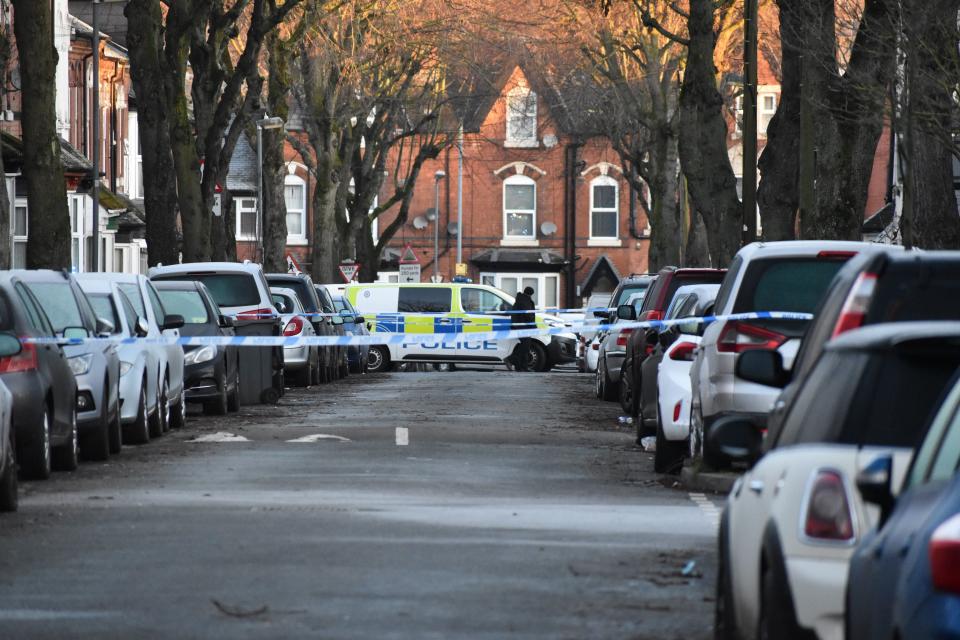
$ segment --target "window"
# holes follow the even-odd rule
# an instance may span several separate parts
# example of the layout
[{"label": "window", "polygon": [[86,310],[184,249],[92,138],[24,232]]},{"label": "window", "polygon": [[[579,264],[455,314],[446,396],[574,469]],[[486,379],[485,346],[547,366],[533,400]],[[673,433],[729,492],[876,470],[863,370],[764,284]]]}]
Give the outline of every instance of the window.
[{"label": "window", "polygon": [[141,293],[138,285],[133,283],[120,283],[118,286],[121,291],[127,298],[134,307],[139,317],[146,319],[145,307]]},{"label": "window", "polygon": [[124,249],[119,247],[115,246],[114,250],[114,254],[113,271],[118,272],[123,272],[125,268]]},{"label": "window", "polygon": [[109,294],[95,294],[87,296],[94,311],[96,316],[111,323],[114,327],[113,335],[121,334],[122,330],[122,325],[116,308],[114,305],[112,298]]},{"label": "window", "polygon": [[179,273],[161,277],[157,280],[198,281],[204,284],[209,290],[212,297],[220,307],[242,307],[259,305],[261,299],[256,279],[248,273]]},{"label": "window", "polygon": [[[769,258],[753,261],[747,268],[733,311],[739,313],[767,310],[813,313],[816,309],[836,273],[845,263],[841,260],[827,260],[812,258]],[[722,311],[718,305],[717,311]]]},{"label": "window", "polygon": [[237,240],[257,240],[258,220],[257,199],[249,197],[236,198],[236,234]]},{"label": "window", "polygon": [[26,257],[28,233],[28,209],[26,199],[17,199],[14,209],[12,264],[13,268],[26,268]]},{"label": "window", "polygon": [[34,297],[28,291],[22,283],[17,283],[15,286],[17,294],[27,312],[32,327],[45,336],[52,336],[54,332],[46,316],[40,308]]},{"label": "window", "polygon": [[504,216],[504,239],[523,239],[534,240],[536,236],[536,186],[533,180],[525,176],[516,175],[508,178],[504,182],[503,194]]},{"label": "window", "polygon": [[287,175],[285,179],[285,188],[284,192],[286,209],[287,242],[306,242],[306,185],[303,179],[295,175]]},{"label": "window", "polygon": [[590,239],[616,239],[618,235],[618,220],[619,216],[618,205],[619,191],[617,181],[607,176],[599,176],[591,182],[590,201]]},{"label": "window", "polygon": [[537,94],[525,86],[517,86],[508,92],[506,100],[506,146],[537,146]]},{"label": "window", "polygon": [[69,203],[71,222],[71,266],[73,271],[77,272],[81,271],[84,264],[83,260],[84,248],[83,240],[85,224],[84,223],[84,206],[83,197],[70,196]]},{"label": "window", "polygon": [[393,272],[378,272],[377,278],[376,282],[381,283],[399,283],[399,274],[398,270]]},{"label": "window", "polygon": [[557,308],[559,293],[559,275],[554,273],[484,273],[480,275],[480,283],[499,289],[512,297],[529,285],[534,289],[534,300],[538,308]]},{"label": "window", "polygon": [[758,119],[757,123],[759,136],[765,136],[770,121],[776,113],[777,105],[777,94],[761,94],[758,106]]},{"label": "window", "polygon": [[203,300],[197,291],[166,290],[158,292],[165,308],[173,314],[183,316],[185,324],[206,324],[209,320],[208,312]]},{"label": "window", "polygon": [[153,308],[154,314],[159,325],[165,322],[166,313],[162,303],[153,285],[148,282],[146,285],[147,292],[151,307]]},{"label": "window", "polygon": [[52,283],[47,282],[28,284],[28,288],[36,297],[52,325],[55,332],[59,334],[66,328],[86,327],[79,306],[68,281]]},{"label": "window", "polygon": [[510,308],[508,301],[495,293],[486,290],[475,288],[463,288],[461,291],[461,304],[464,312],[471,313],[496,313],[504,311]]},{"label": "window", "polygon": [[401,287],[399,290],[398,311],[402,313],[447,313],[451,311],[451,289],[446,287]]}]

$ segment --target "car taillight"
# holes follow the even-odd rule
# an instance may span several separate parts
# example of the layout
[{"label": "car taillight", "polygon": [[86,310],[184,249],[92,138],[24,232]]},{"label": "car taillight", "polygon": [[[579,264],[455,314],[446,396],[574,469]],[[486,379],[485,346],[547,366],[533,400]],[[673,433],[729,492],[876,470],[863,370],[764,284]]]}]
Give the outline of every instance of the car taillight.
[{"label": "car taillight", "polygon": [[0,373],[10,373],[33,370],[37,369],[38,363],[36,345],[29,343],[23,343],[21,352],[16,355],[0,358]]},{"label": "car taillight", "polygon": [[635,329],[629,328],[625,329],[621,329],[616,341],[616,345],[619,347],[626,347],[630,337],[634,330]]},{"label": "car taillight", "polygon": [[664,315],[662,311],[656,310],[652,310],[647,312],[645,320],[650,321],[659,321],[663,319]]},{"label": "car taillight", "polygon": [[947,520],[936,528],[931,537],[928,550],[933,586],[939,590],[960,594],[960,513]]},{"label": "car taillight", "polygon": [[669,351],[669,359],[677,361],[694,361],[694,354],[697,347],[697,343],[687,342],[679,342]]},{"label": "car taillight", "polygon": [[857,251],[841,250],[826,250],[824,251],[820,251],[817,255],[817,259],[824,259],[847,260],[857,255]]},{"label": "car taillight", "polygon": [[682,405],[682,399],[676,403],[676,404],[673,410],[673,422],[678,422],[680,416]]},{"label": "car taillight", "polygon": [[804,532],[810,538],[829,541],[848,541],[853,539],[853,524],[852,515],[843,479],[837,471],[821,470],[817,474],[808,494]]},{"label": "car taillight", "polygon": [[591,344],[591,348],[594,350],[599,350],[600,348],[600,343],[596,342],[594,342]]},{"label": "car taillight", "polygon": [[283,333],[284,336],[292,336],[299,335],[303,330],[304,326],[304,322],[302,318],[298,316],[291,319],[284,328]]},{"label": "car taillight", "polygon": [[725,353],[739,353],[752,349],[776,349],[786,341],[786,336],[764,328],[738,321],[728,321],[722,330],[717,343],[717,351]]},{"label": "car taillight", "polygon": [[272,317],[275,315],[275,311],[270,308],[259,308],[257,309],[244,311],[238,314],[237,318],[241,320],[254,320],[264,318]]},{"label": "car taillight", "polygon": [[835,337],[845,332],[862,326],[865,320],[869,305],[876,287],[877,275],[872,273],[864,272],[859,275],[846,299],[832,334]]}]

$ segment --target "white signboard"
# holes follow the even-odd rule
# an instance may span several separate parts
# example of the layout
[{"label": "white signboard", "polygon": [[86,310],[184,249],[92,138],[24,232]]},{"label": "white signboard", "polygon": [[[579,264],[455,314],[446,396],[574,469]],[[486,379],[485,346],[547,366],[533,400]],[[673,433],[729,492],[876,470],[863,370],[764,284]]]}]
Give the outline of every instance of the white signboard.
[{"label": "white signboard", "polygon": [[421,280],[421,268],[420,264],[417,263],[413,264],[399,264],[399,283],[419,283]]}]

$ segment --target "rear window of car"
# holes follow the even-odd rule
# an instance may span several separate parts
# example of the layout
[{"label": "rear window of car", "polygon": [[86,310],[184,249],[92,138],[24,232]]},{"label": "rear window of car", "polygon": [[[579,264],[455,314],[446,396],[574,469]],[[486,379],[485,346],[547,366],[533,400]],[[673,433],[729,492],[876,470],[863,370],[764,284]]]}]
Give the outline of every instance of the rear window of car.
[{"label": "rear window of car", "polygon": [[28,283],[27,286],[34,295],[48,318],[55,332],[62,333],[65,328],[72,327],[86,327],[75,297],[67,281],[51,283]]},{"label": "rear window of car", "polygon": [[742,313],[756,311],[777,311],[811,313],[815,311],[835,275],[844,264],[844,260],[836,259],[810,258],[771,258],[754,260],[748,265],[735,302],[733,313]]},{"label": "rear window of car", "polygon": [[399,291],[398,304],[398,312],[405,313],[446,313],[451,311],[451,289],[444,287],[401,287]]},{"label": "rear window of car", "polygon": [[178,273],[155,277],[158,280],[198,281],[204,284],[217,304],[222,307],[241,307],[256,306],[260,304],[260,295],[254,275],[246,273]]},{"label": "rear window of car", "polygon": [[314,297],[310,295],[311,285],[304,281],[299,279],[293,280],[272,280],[268,278],[268,282],[272,287],[287,288],[293,290],[296,294],[301,304],[306,312],[318,312],[314,301]]},{"label": "rear window of car", "polygon": [[610,304],[610,308],[615,308],[627,303],[628,300],[633,296],[637,296],[637,299],[643,300],[650,286],[650,282],[644,282],[642,283],[624,285],[619,292],[615,304]]},{"label": "rear window of car", "polygon": [[893,263],[879,280],[866,320],[869,324],[894,321],[929,320],[947,320],[960,319],[960,264],[938,264],[932,261],[927,263],[921,262]]},{"label": "rear window of car", "polygon": [[122,324],[112,298],[109,294],[88,294],[88,299],[92,306],[97,317],[104,319],[111,323],[114,327],[112,334],[116,335],[122,333]]},{"label": "rear window of car", "polygon": [[165,309],[169,314],[183,316],[185,324],[201,325],[209,323],[209,315],[205,304],[199,292],[195,291],[161,290],[158,293]]}]

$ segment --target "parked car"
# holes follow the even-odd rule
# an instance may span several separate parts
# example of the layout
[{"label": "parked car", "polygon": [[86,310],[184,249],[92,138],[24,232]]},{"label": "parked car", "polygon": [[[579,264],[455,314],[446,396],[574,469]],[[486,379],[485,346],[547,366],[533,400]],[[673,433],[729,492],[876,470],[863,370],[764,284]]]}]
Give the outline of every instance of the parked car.
[{"label": "parked car", "polygon": [[176,265],[152,267],[149,271],[149,278],[153,281],[179,280],[198,281],[204,284],[224,314],[233,316],[241,320],[254,320],[275,318],[277,314],[271,301],[269,286],[260,265],[247,261],[241,263],[220,262],[198,263],[188,263]]},{"label": "parked car", "polygon": [[[644,435],[655,433],[656,423],[656,397],[643,398],[643,365],[648,356],[652,354],[656,346],[656,331],[636,330],[631,332],[625,348],[625,355],[620,376],[620,393],[626,393],[629,397],[628,414],[634,416],[637,430],[637,443]],[[679,287],[703,284],[719,284],[727,273],[724,269],[679,268],[670,266],[660,270],[654,283],[649,290],[636,319],[641,322],[663,320],[668,308]],[[642,407],[646,407],[650,410],[645,416],[641,412]],[[651,376],[655,382],[655,369],[650,369]]]},{"label": "parked car", "polygon": [[[310,337],[316,335],[313,326],[305,315],[305,311],[295,291],[291,289],[280,287],[271,287],[271,293],[274,304],[280,314],[284,324],[283,337]],[[284,357],[285,377],[289,377],[300,386],[307,387],[311,385],[316,377],[316,372],[320,366],[319,353],[319,347],[304,344],[303,345],[284,347]]]},{"label": "parked car", "polygon": [[[876,511],[868,508],[854,487],[854,479],[879,455],[891,455],[894,486],[900,486],[913,450],[925,434],[929,414],[960,366],[960,322],[924,322],[879,324],[846,333],[829,343],[788,407],[782,427],[764,440],[748,417],[728,416],[712,425],[710,445],[736,461],[751,462],[766,451],[755,465],[737,481],[728,498],[721,520],[716,623],[719,637],[799,638],[815,632],[819,638],[842,638],[847,566],[856,544],[877,520]],[[737,373],[745,379],[762,379],[769,371],[770,353],[748,350],[737,361]]]},{"label": "parked car", "polygon": [[630,294],[625,303],[609,313],[603,311],[607,327],[597,337],[599,341],[595,381],[595,391],[598,398],[609,401],[619,400],[620,382],[620,374],[629,338],[634,328],[618,328],[617,325],[623,324],[636,318],[639,308],[643,305],[645,292]]},{"label": "parked car", "polygon": [[[150,438],[150,422],[159,410],[158,372],[166,350],[164,346],[140,343],[118,343],[117,348],[120,365],[120,378],[119,385],[122,438],[123,444],[146,444]],[[148,337],[149,327],[147,321],[137,313],[129,299],[120,289],[117,283],[98,277],[88,277],[89,274],[77,274],[78,281],[98,316],[107,320],[114,326],[112,336],[124,338]]]},{"label": "parked car", "polygon": [[596,373],[599,362],[599,353],[601,342],[601,336],[597,333],[583,348],[584,352],[582,370],[587,373]]},{"label": "parked car", "polygon": [[[239,347],[228,345],[184,346],[184,382],[186,401],[202,403],[204,413],[219,415],[240,409],[240,374]],[[194,281],[161,281],[154,284],[166,311],[184,317],[184,324],[180,331],[181,336],[231,337],[235,335],[233,318],[223,314],[204,284]]]},{"label": "parked car", "polygon": [[[654,457],[654,470],[659,473],[678,473],[684,458],[689,452],[690,372],[694,352],[698,346],[703,325],[695,322],[684,325],[674,325],[658,330],[655,350],[644,362],[642,380],[644,385],[650,384],[650,388],[644,388],[644,401],[649,397],[654,398],[657,406],[651,409],[645,406],[642,415],[656,414],[656,447]],[[700,318],[713,304],[719,285],[690,285],[679,288],[666,314],[666,319]]]},{"label": "parked car", "polygon": [[[109,342],[86,342],[62,347],[77,382],[77,416],[80,452],[84,458],[101,461],[120,451],[122,439],[119,394],[120,362],[116,344]],[[115,328],[107,321],[98,317],[75,278],[70,273],[48,270],[15,271],[37,300],[50,322],[56,335],[63,337],[108,337]]]},{"label": "parked car", "polygon": [[[370,334],[366,324],[366,319],[358,312],[343,294],[327,285],[327,287],[336,309],[344,319],[344,327],[348,335],[355,336],[366,336]],[[347,350],[347,355],[351,373],[362,373],[366,372],[369,355],[369,345],[350,345]]]},{"label": "parked car", "polygon": [[[77,383],[61,347],[49,341],[41,344],[24,343],[21,349],[0,358],[0,378],[13,395],[13,428],[16,458],[21,474],[27,479],[47,479],[53,467],[60,470],[73,470],[77,468],[78,442],[77,417]],[[0,336],[53,339],[56,333],[37,300],[21,280],[19,273],[7,271],[0,274]]]},{"label": "parked car", "polygon": [[[317,336],[330,336],[339,335],[331,315],[324,311],[323,300],[319,291],[319,285],[315,285],[309,275],[301,273],[293,274],[266,274],[268,284],[272,287],[283,287],[293,290],[296,294]],[[334,346],[325,346],[318,349],[320,363],[315,372],[311,384],[316,384],[329,382],[335,379],[339,356],[341,349]]]},{"label": "parked car", "polygon": [[[9,512],[16,511],[18,506],[18,487],[17,468],[13,427],[11,418],[12,414],[13,396],[0,378],[0,512]],[[22,346],[18,338],[9,334],[0,334],[0,360],[16,355],[22,351]]]},{"label": "parked car", "polygon": [[807,374],[831,338],[857,327],[876,323],[918,320],[960,320],[960,252],[904,252],[902,248],[885,246],[854,257],[837,273],[805,334],[799,351],[791,367],[782,364],[785,378],[789,379],[768,417],[768,428],[773,428],[783,419],[782,406],[796,391],[799,383]]},{"label": "parked car", "polygon": [[[153,413],[149,423],[151,437],[157,437],[170,428],[182,428],[186,420],[186,398],[184,382],[184,351],[178,344],[167,344],[157,350],[156,372],[157,406],[161,409]],[[162,303],[154,285],[148,278],[142,275],[118,273],[88,273],[81,276],[85,280],[104,280],[116,283],[120,291],[127,297],[139,317],[146,320],[147,338],[179,337],[179,330],[184,324],[184,317],[174,314],[168,314]],[[149,384],[147,388],[155,388]]]},{"label": "parked car", "polygon": [[[711,323],[704,331],[691,371],[692,390],[691,427],[692,447],[711,466],[722,466],[723,461],[702,450],[703,434],[722,416],[735,415],[751,418],[760,430],[766,427],[767,417],[779,393],[778,389],[737,378],[734,372],[739,354],[756,349],[775,349],[780,352],[786,367],[790,367],[810,320],[727,320]],[[831,281],[847,260],[859,253],[875,250],[870,244],[858,242],[826,241],[787,241],[749,244],[737,253],[718,293],[712,314],[723,315],[760,311],[774,311],[814,313]]]},{"label": "parked car", "polygon": [[848,581],[845,637],[849,640],[872,640],[876,638],[960,638],[960,504],[960,377],[955,377],[952,389],[939,409],[923,442],[914,457],[899,496],[894,498],[891,469],[895,462],[888,456],[882,456],[872,462],[856,481],[864,500],[881,511],[879,526],[865,535],[851,558]]},{"label": "parked car", "polygon": [[[327,314],[333,328],[333,335],[342,337],[348,335],[344,319],[337,310],[330,294],[326,287],[321,285],[316,285],[315,289],[319,298],[322,312]],[[333,348],[333,365],[331,371],[331,379],[339,379],[345,377],[349,374],[349,367],[347,349],[346,345]]]}]

